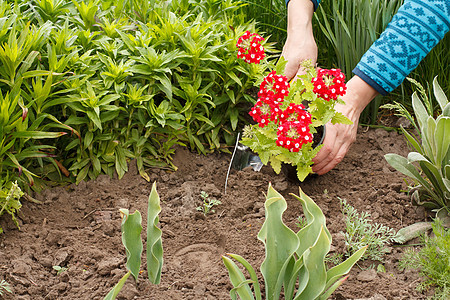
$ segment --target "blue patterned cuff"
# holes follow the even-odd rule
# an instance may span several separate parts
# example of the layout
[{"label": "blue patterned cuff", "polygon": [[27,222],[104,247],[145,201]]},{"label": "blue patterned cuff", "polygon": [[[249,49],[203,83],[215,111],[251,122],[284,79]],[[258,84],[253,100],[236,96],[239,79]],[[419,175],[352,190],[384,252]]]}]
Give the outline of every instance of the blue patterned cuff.
[{"label": "blue patterned cuff", "polygon": [[389,93],[401,84],[404,79],[411,71],[415,69],[420,62],[445,35],[449,31],[450,23],[450,1],[446,0],[406,0],[380,37],[369,49],[361,59],[355,69],[359,74],[355,73],[381,93],[380,87],[385,93]]},{"label": "blue patterned cuff", "polygon": [[355,67],[352,72],[363,80],[372,87],[379,93],[384,96],[388,94],[388,92],[386,91],[377,83],[367,75],[359,69],[357,68],[359,67]]}]

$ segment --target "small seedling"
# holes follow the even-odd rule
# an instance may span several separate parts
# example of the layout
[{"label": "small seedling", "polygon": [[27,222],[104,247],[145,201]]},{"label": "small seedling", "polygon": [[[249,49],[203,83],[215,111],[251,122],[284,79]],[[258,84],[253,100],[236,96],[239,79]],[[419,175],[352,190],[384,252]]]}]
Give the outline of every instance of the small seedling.
[{"label": "small seedling", "polygon": [[57,266],[53,266],[53,269],[57,271],[57,275],[59,275],[69,269],[67,267],[63,267],[56,265]]},{"label": "small seedling", "polygon": [[344,255],[341,253],[329,253],[325,258],[325,262],[329,262],[330,263],[334,266],[336,266],[340,264],[344,261]]},{"label": "small seedling", "polygon": [[3,296],[5,292],[6,293],[12,293],[12,290],[9,283],[4,280],[1,280],[0,283],[0,296]]},{"label": "small seedling", "polygon": [[208,194],[204,191],[201,191],[200,197],[201,196],[203,202],[202,205],[197,207],[197,211],[201,211],[205,216],[210,213],[214,213],[215,211],[213,208],[214,206],[222,204],[221,201],[218,200],[214,198],[210,198]]},{"label": "small seedling", "polygon": [[301,228],[300,229],[305,227],[308,223],[305,217],[303,216],[299,216],[297,219],[296,223],[295,224],[297,228]]},{"label": "small seedling", "polygon": [[394,230],[384,225],[372,222],[370,213],[366,212],[358,213],[356,209],[347,203],[345,199],[338,198],[340,201],[342,212],[345,218],[346,230],[344,234],[346,246],[350,256],[363,246],[368,246],[367,250],[362,258],[363,259],[370,259],[378,261],[383,261],[383,257],[388,251],[386,245],[392,241],[395,235]]}]

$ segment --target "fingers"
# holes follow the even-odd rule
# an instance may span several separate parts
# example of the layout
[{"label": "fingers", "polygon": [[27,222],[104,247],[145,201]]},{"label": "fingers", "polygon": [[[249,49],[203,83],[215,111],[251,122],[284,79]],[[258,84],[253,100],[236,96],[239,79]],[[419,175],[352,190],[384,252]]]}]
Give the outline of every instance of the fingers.
[{"label": "fingers", "polygon": [[313,172],[322,175],[328,172],[332,169],[339,163],[342,161],[356,137],[356,135],[352,132],[354,131],[353,126],[345,125],[333,125],[329,124],[326,129],[326,134],[323,146],[319,152],[313,160],[314,164],[312,168]]}]

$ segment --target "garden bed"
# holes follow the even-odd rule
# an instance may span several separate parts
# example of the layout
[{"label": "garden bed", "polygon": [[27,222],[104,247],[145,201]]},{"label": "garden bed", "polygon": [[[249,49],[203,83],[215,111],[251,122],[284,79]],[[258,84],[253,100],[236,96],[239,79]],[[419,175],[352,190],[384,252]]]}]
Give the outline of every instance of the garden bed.
[{"label": "garden bed", "polygon": [[[257,270],[264,258],[264,246],[256,237],[264,219],[264,201],[269,182],[286,198],[289,205],[283,220],[294,230],[301,211],[300,203],[289,193],[298,194],[298,184],[289,181],[282,175],[277,175],[267,166],[257,173],[252,170],[230,171],[226,195],[223,190],[231,154],[198,155],[180,147],[174,157],[174,164],[179,168],[176,172],[154,169],[148,171],[151,179],[150,183],[141,178],[132,162],[129,172],[120,180],[103,175],[94,181],[45,190],[35,197],[43,204],[25,202],[20,212],[20,232],[4,216],[0,221],[6,233],[0,236],[0,278],[10,283],[14,293],[4,299],[102,299],[125,273],[126,254],[121,242],[119,208],[128,208],[132,213],[137,208],[146,219],[147,201],[153,180],[157,182],[157,190],[161,199],[160,225],[163,232],[164,262],[161,284],[157,286],[149,283],[143,271],[136,285],[130,277],[119,295],[119,299],[229,299],[230,284],[227,271],[220,256],[229,252],[243,255]],[[387,153],[407,154],[408,150],[403,137],[394,131],[388,132],[381,129],[360,128],[357,140],[342,163],[326,175],[309,178],[299,186],[321,207],[327,219],[327,225],[333,237],[332,251],[339,253],[344,250],[344,241],[341,233],[345,228],[338,197],[343,198],[360,212],[370,212],[374,221],[397,229],[426,219],[424,209],[412,206],[408,197],[404,192],[406,185],[401,174],[393,170],[382,156]],[[426,299],[426,295],[418,293],[415,288],[420,279],[416,271],[399,271],[398,262],[405,248],[393,244],[383,264],[387,272],[375,272],[378,262],[363,261],[353,268],[348,279],[333,295],[333,299],[357,299],[361,298],[384,299]],[[216,213],[205,216],[195,209],[201,204],[200,191],[204,191],[223,203],[215,207]],[[69,268],[58,275],[53,266]]]}]

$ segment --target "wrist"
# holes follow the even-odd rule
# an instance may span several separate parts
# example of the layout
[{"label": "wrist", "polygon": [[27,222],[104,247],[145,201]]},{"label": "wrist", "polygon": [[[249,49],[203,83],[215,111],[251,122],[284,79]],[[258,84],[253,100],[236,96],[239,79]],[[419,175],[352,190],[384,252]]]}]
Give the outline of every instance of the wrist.
[{"label": "wrist", "polygon": [[347,92],[344,98],[345,103],[346,106],[351,107],[354,112],[359,116],[364,109],[379,93],[371,86],[359,77],[355,75],[347,82]]},{"label": "wrist", "polygon": [[290,0],[287,10],[288,10],[288,21],[287,28],[288,36],[293,33],[300,32],[300,35],[304,34],[307,30],[312,32],[312,18],[314,11],[314,6],[311,0]]}]

